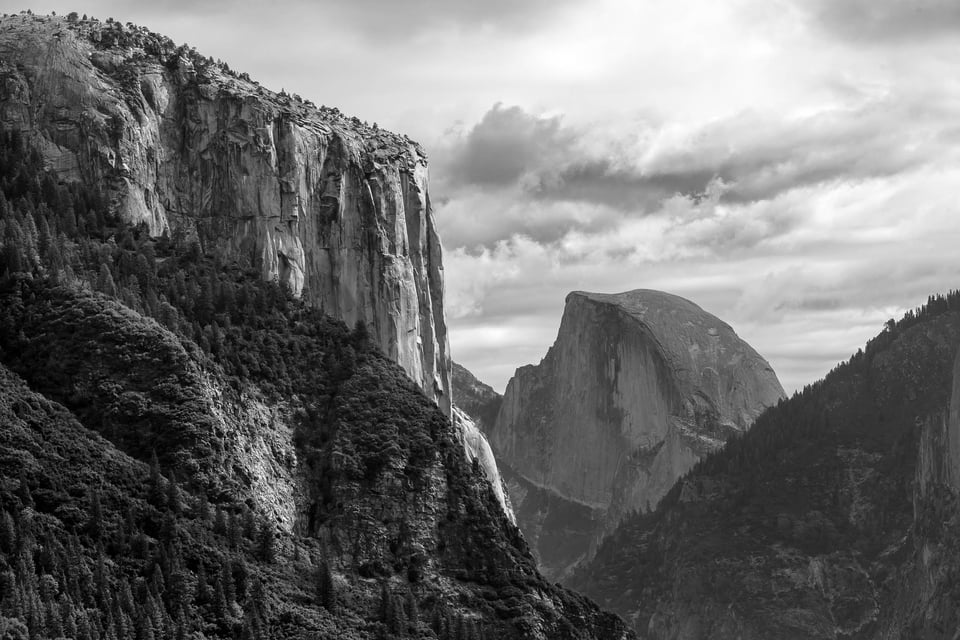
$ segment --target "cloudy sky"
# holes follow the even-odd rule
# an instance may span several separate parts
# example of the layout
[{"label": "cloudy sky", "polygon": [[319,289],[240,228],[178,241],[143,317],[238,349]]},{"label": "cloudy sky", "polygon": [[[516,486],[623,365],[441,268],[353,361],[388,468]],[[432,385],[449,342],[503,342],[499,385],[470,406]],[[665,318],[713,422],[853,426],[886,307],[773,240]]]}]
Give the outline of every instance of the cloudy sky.
[{"label": "cloudy sky", "polygon": [[[945,0],[513,0],[189,1],[76,0],[27,3],[36,12],[78,12],[140,23],[249,73],[270,88],[290,91],[419,139],[431,154],[431,193],[446,252],[447,308],[454,358],[501,391],[517,366],[538,361],[555,338],[566,292],[578,289],[607,292],[650,287],[683,295],[724,319],[773,364],[788,392],[817,379],[880,330],[885,320],[923,302],[930,293],[960,287],[960,2]],[[0,0],[2,11],[20,10],[25,5]]]}]

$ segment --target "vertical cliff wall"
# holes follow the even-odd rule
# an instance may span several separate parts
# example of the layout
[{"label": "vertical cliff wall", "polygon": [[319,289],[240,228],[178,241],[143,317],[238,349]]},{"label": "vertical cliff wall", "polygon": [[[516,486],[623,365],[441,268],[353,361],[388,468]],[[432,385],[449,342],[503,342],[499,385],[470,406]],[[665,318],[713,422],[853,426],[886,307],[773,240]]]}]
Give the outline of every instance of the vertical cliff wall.
[{"label": "vertical cliff wall", "polygon": [[443,310],[443,271],[440,247],[428,193],[426,156],[416,143],[293,97],[268,91],[248,78],[146,29],[112,23],[6,16],[0,35],[0,124],[21,133],[63,180],[106,184],[115,207],[128,221],[147,225],[152,233],[196,239],[205,255],[252,270],[265,279],[274,279],[345,323],[366,322],[381,349],[401,366],[449,415],[450,411],[449,350]]},{"label": "vertical cliff wall", "polygon": [[[509,383],[490,440],[501,464],[520,476],[511,488],[525,496],[537,496],[542,508],[528,509],[520,495],[512,496],[521,527],[542,558],[554,558],[541,569],[555,580],[564,577],[577,562],[590,555],[596,542],[630,511],[650,509],[699,458],[720,446],[732,434],[744,431],[762,410],[784,397],[783,391],[770,365],[724,323],[685,299],[656,291],[640,290],[614,295],[571,292],[567,300],[557,340],[539,365],[521,367]],[[580,531],[589,522],[594,533],[558,557],[554,549],[539,548],[546,529],[569,526]],[[558,512],[577,513],[576,522],[564,523]],[[553,494],[547,501],[530,487]]]},{"label": "vertical cliff wall", "polygon": [[509,499],[505,483],[501,475],[491,447],[488,441],[478,426],[469,415],[454,404],[452,411],[452,420],[457,429],[457,436],[467,459],[480,468],[489,482],[496,498],[505,515],[512,523],[516,525],[516,518]]},{"label": "vertical cliff wall", "polygon": [[950,488],[953,492],[960,492],[960,353],[953,368],[953,384],[950,404],[942,411],[921,421],[918,451],[916,486],[920,500],[937,486]]}]

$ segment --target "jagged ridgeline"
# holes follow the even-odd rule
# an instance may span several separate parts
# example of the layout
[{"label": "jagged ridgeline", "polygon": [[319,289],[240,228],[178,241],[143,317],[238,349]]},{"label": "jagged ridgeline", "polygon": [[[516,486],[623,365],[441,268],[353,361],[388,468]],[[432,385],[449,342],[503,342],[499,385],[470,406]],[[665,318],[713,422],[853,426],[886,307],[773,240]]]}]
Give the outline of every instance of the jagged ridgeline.
[{"label": "jagged ridgeline", "polygon": [[[165,233],[145,220],[130,220],[116,199],[115,182],[126,179],[122,164],[94,180],[65,174],[51,159],[49,141],[21,112],[0,131],[0,638],[148,639],[153,638],[620,638],[629,636],[621,622],[585,599],[543,580],[516,528],[508,522],[482,472],[468,463],[450,421],[381,347],[363,321],[352,329],[296,297],[288,281],[265,280],[259,265],[232,258],[230,252],[206,251],[202,234]],[[165,65],[180,60],[127,41],[142,29],[88,22],[81,33],[97,32],[99,52],[125,46]],[[71,19],[37,18],[36,29],[66,39]],[[22,29],[32,28],[35,17],[18,16],[11,19]]]},{"label": "jagged ridgeline", "polygon": [[705,458],[668,493],[655,512],[626,519],[601,547],[593,561],[575,575],[570,584],[625,617],[643,638],[781,639],[874,638],[880,639],[955,638],[960,626],[960,516],[955,495],[960,486],[960,364],[956,358],[960,336],[960,292],[947,295],[931,297],[925,306],[888,325],[858,353],[817,382],[762,414],[750,431],[729,441],[724,449]]}]

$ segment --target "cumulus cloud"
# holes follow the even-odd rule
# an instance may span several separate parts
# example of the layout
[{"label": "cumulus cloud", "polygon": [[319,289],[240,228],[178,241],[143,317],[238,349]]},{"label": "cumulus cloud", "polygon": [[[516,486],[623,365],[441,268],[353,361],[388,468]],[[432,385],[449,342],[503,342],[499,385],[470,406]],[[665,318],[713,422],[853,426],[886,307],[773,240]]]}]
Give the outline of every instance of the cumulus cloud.
[{"label": "cumulus cloud", "polygon": [[348,2],[336,2],[304,3],[309,5],[320,4],[324,10],[348,20],[371,36],[404,36],[403,31],[419,31],[426,28],[449,27],[472,30],[491,28],[512,32],[541,26],[574,0],[526,0],[519,2],[512,0],[487,0],[483,2],[472,0],[406,0],[385,3],[381,0],[352,0]]},{"label": "cumulus cloud", "polygon": [[466,135],[455,141],[448,153],[445,178],[453,184],[470,184],[483,187],[511,185],[521,180],[530,172],[551,164],[564,162],[577,138],[577,133],[563,127],[560,117],[539,117],[516,106],[507,107],[499,103],[494,105]]},{"label": "cumulus cloud", "polygon": [[365,39],[375,39],[381,42],[385,39],[408,40],[433,30],[475,31],[489,29],[512,33],[529,30],[541,26],[575,0],[527,0],[520,2],[509,0],[489,0],[482,2],[467,0],[399,0],[392,2],[377,0],[292,0],[266,5],[255,0],[210,0],[200,3],[184,0],[166,0],[161,3],[145,3],[133,7],[125,0],[91,0],[86,9],[104,17],[114,14],[118,18],[132,10],[141,15],[168,16],[172,13],[213,16],[262,14],[274,16],[278,22],[310,20],[319,36],[334,30],[348,30]]},{"label": "cumulus cloud", "polygon": [[832,0],[818,0],[814,2],[805,2],[800,5],[812,13],[813,18],[821,25],[834,34],[854,41],[914,41],[927,42],[930,38],[955,34],[960,30],[960,4],[952,0],[846,0],[839,2]]},{"label": "cumulus cloud", "polygon": [[884,321],[923,301],[930,293],[956,287],[960,265],[950,257],[960,239],[953,185],[960,181],[960,167],[942,150],[925,162],[909,163],[897,173],[824,181],[794,187],[754,201],[723,200],[724,183],[713,181],[702,197],[671,196],[642,216],[618,216],[602,229],[569,229],[559,238],[544,242],[521,234],[510,234],[482,248],[455,250],[447,254],[448,295],[456,304],[450,327],[457,358],[478,370],[488,382],[502,389],[515,366],[539,360],[553,341],[567,291],[578,289],[613,292],[642,287],[667,290],[689,298],[724,319],[771,361],[789,391],[819,378],[881,329]]},{"label": "cumulus cloud", "polygon": [[795,188],[830,181],[856,180],[893,174],[939,158],[960,141],[960,129],[946,126],[936,107],[924,102],[882,97],[853,107],[839,107],[789,118],[746,112],[705,124],[681,127],[629,122],[619,131],[566,126],[559,116],[536,116],[517,107],[494,106],[467,134],[453,140],[443,152],[437,173],[442,176],[441,187],[453,191],[463,187],[496,188],[514,187],[532,199],[593,202],[643,216],[675,194],[699,198],[718,180],[723,185],[722,202],[751,202],[768,199]]}]

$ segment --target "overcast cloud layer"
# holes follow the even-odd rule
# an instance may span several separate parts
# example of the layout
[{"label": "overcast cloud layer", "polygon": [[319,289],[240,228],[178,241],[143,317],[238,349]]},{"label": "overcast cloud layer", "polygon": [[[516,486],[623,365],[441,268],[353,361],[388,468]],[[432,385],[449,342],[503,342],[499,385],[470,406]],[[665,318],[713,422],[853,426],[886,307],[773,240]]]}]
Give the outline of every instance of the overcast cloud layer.
[{"label": "overcast cloud layer", "polygon": [[[337,2],[144,2],[92,0],[85,5],[31,2],[33,11],[77,11],[144,24],[248,72],[271,88],[288,90],[422,140],[431,154],[432,195],[446,251],[447,311],[454,357],[501,391],[517,366],[540,360],[555,337],[566,293],[575,289],[610,292],[653,287],[685,296],[724,319],[773,364],[788,392],[816,380],[882,328],[882,324],[935,293],[960,286],[960,198],[960,6],[953,0],[674,0],[550,0],[477,2],[428,0]],[[11,12],[25,7],[0,0],[0,8]]]}]

